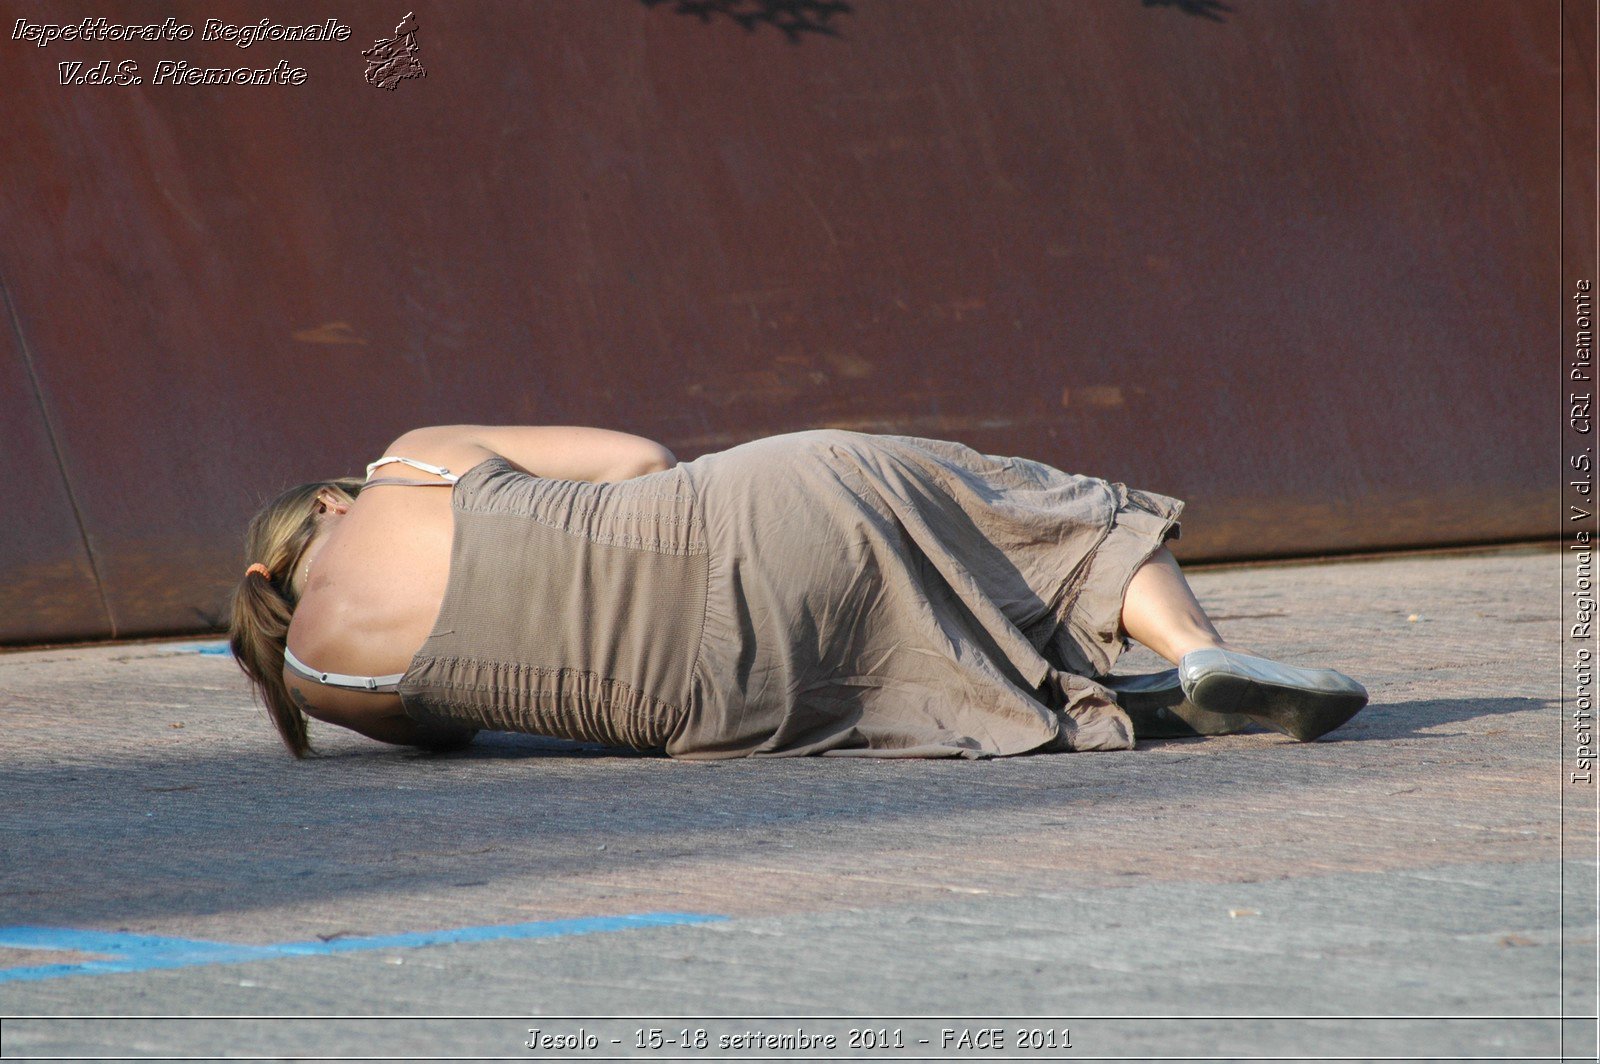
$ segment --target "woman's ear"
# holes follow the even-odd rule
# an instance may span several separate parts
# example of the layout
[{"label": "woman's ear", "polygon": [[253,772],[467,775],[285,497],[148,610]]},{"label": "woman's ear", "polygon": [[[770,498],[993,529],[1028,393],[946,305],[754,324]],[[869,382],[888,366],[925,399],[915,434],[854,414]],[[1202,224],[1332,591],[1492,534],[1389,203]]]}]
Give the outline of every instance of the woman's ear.
[{"label": "woman's ear", "polygon": [[341,514],[346,513],[349,508],[348,502],[340,498],[332,492],[325,489],[317,494],[316,499],[317,513],[322,514],[330,511]]}]

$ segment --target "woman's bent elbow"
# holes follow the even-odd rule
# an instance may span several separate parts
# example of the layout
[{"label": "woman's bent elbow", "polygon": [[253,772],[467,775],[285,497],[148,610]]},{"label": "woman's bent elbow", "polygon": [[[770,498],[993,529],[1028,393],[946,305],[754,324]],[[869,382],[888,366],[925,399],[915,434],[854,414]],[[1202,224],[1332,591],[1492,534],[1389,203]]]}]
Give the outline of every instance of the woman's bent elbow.
[{"label": "woman's bent elbow", "polygon": [[677,465],[677,460],[674,454],[664,446],[657,444],[654,453],[650,458],[646,472],[658,472],[672,468]]},{"label": "woman's bent elbow", "polygon": [[651,443],[648,447],[642,448],[638,454],[630,456],[629,461],[620,465],[606,480],[625,480],[671,469],[678,463],[672,452],[662,445]]}]

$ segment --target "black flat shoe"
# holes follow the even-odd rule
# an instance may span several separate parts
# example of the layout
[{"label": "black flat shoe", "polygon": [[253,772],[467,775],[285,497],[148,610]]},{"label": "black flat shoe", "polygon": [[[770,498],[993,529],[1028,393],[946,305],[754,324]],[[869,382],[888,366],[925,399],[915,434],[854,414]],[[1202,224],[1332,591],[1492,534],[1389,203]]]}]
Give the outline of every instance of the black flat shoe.
[{"label": "black flat shoe", "polygon": [[1136,739],[1161,739],[1184,738],[1237,733],[1252,725],[1252,719],[1244,714],[1210,712],[1194,705],[1184,693],[1177,668],[1154,673],[1101,677],[1096,681],[1113,690],[1119,706],[1130,716]]},{"label": "black flat shoe", "polygon": [[1365,706],[1369,696],[1364,686],[1334,669],[1304,669],[1219,648],[1206,648],[1183,655],[1178,670],[1182,689],[1193,705],[1214,713],[1238,713],[1301,741],[1311,741],[1343,725]]}]

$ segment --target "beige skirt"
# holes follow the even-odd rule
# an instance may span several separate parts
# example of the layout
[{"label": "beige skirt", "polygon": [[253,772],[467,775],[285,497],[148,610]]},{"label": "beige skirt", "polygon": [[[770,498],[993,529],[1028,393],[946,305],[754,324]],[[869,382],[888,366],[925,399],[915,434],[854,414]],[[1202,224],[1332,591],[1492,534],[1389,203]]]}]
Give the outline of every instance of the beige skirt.
[{"label": "beige skirt", "polygon": [[450,580],[438,623],[399,685],[404,706],[413,717],[653,749],[686,759],[768,756],[988,757],[1044,750],[1126,749],[1134,745],[1132,726],[1096,677],[1106,675],[1126,645],[1119,626],[1122,598],[1131,575],[1163,542],[1178,535],[1182,502],[1022,459],[989,456],[947,441],[819,430],[762,439],[634,480],[605,485],[537,479],[494,459],[465,474],[454,490],[455,530]]}]

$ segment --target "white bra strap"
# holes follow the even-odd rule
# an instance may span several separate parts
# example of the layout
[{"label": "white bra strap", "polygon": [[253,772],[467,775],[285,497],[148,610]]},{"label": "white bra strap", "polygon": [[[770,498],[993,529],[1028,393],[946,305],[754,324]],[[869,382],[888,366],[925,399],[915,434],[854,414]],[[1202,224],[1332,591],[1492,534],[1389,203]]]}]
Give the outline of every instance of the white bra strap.
[{"label": "white bra strap", "polygon": [[432,473],[441,477],[449,483],[454,483],[459,479],[459,475],[451,473],[449,469],[401,456],[385,456],[366,466],[367,478],[371,479],[375,470],[380,466],[392,463],[401,463],[426,472]]},{"label": "white bra strap", "polygon": [[290,671],[303,678],[323,685],[380,692],[394,692],[404,673],[381,676],[364,676],[323,672],[309,668],[285,646],[285,665]]}]

